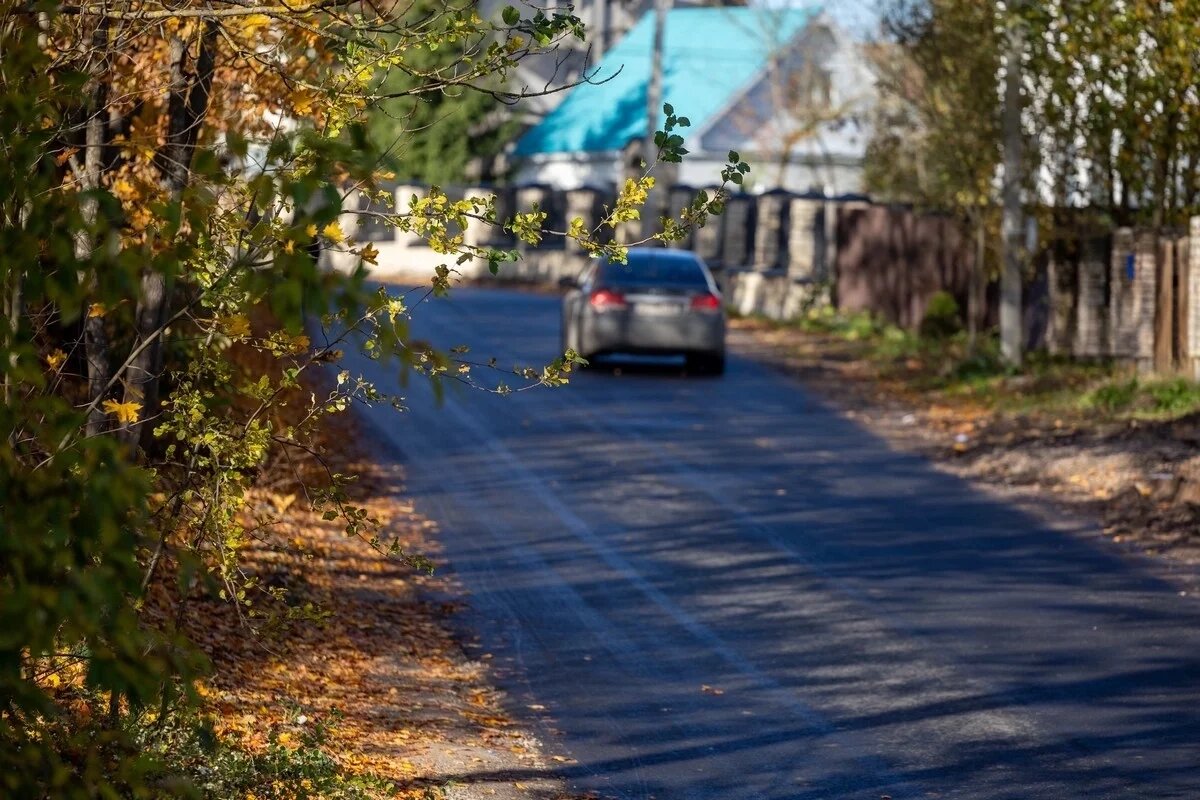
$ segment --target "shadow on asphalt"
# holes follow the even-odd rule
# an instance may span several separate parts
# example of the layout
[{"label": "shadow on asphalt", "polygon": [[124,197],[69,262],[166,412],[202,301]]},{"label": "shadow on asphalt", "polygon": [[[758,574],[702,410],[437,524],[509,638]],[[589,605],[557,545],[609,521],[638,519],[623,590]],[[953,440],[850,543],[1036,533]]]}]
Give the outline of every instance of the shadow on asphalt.
[{"label": "shadow on asphalt", "polygon": [[[472,598],[464,617],[478,632],[513,713],[539,727],[544,739],[578,761],[514,772],[467,768],[451,780],[465,784],[556,777],[604,797],[703,800],[862,800],[936,797],[993,800],[1090,797],[1196,798],[1196,744],[1200,736],[1200,608],[1159,572],[1101,542],[1086,519],[1025,513],[888,444],[777,374],[740,357],[725,378],[690,378],[680,362],[620,362],[586,370],[567,392],[529,392],[516,399],[464,393],[443,408],[417,396],[405,427],[386,420],[376,429],[408,467],[414,499],[442,526],[447,555]],[[478,351],[507,347],[506,358],[533,363],[557,337],[556,309],[544,299],[480,292],[425,323],[443,342],[466,337]],[[501,342],[486,335],[515,319],[529,323]]]},{"label": "shadow on asphalt", "polygon": [[724,376],[689,370],[683,357],[602,356],[593,359],[583,371],[583,374],[607,377],[674,378],[701,380],[719,380]]}]

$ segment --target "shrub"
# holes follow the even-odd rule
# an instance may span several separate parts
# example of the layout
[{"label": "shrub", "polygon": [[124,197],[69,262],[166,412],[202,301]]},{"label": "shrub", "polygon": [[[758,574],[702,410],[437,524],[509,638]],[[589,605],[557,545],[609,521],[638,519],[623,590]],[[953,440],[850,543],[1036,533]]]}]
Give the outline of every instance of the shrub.
[{"label": "shrub", "polygon": [[1200,385],[1184,378],[1177,378],[1151,384],[1146,387],[1146,392],[1150,396],[1154,410],[1161,413],[1174,415],[1187,413],[1196,410],[1200,405]]},{"label": "shrub", "polygon": [[918,330],[922,336],[935,339],[944,339],[952,336],[962,330],[959,305],[950,293],[940,290],[931,297]]},{"label": "shrub", "polygon": [[1083,405],[1088,408],[1094,408],[1108,412],[1113,412],[1127,409],[1133,405],[1138,396],[1139,383],[1135,377],[1126,381],[1106,384],[1090,392],[1084,396]]},{"label": "shrub", "polygon": [[988,378],[1009,373],[1012,368],[1004,362],[997,351],[993,349],[981,349],[973,354],[966,356],[956,366],[954,371],[955,377],[964,380],[975,380],[983,378]]}]

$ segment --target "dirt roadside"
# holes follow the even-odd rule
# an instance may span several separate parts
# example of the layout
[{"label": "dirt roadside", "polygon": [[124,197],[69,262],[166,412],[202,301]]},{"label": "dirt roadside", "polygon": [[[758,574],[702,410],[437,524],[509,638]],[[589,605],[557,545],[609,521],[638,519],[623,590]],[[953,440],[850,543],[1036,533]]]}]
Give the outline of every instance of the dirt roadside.
[{"label": "dirt roadside", "polygon": [[1049,501],[1099,520],[1106,536],[1138,551],[1183,567],[1189,577],[1200,562],[1200,414],[1167,421],[1100,422],[1083,416],[1049,416],[1001,413],[967,402],[947,402],[896,381],[884,379],[870,363],[858,357],[856,346],[836,337],[752,320],[731,320],[730,340],[739,350],[800,378],[819,397],[900,449],[922,453],[940,468],[1017,500]]},{"label": "dirt roadside", "polygon": [[249,497],[251,507],[281,520],[247,546],[247,569],[267,586],[286,589],[293,604],[312,603],[326,618],[247,636],[246,623],[227,602],[208,600],[193,635],[214,663],[214,675],[202,689],[209,708],[217,714],[217,732],[252,749],[304,737],[304,727],[334,721],[323,749],[351,774],[377,776],[394,787],[379,796],[415,800],[567,800],[571,797],[553,773],[569,759],[549,754],[541,742],[503,711],[504,698],[492,679],[491,657],[465,638],[457,618],[464,607],[464,592],[444,568],[435,524],[419,515],[403,495],[404,476],[385,470],[363,457],[354,418],[340,417],[324,432],[330,466],[341,473],[362,475],[351,491],[351,501],[383,523],[381,539],[397,538],[405,552],[430,559],[437,567],[431,575],[377,552],[368,542],[345,535],[342,522],[325,520],[287,480],[261,482]]}]

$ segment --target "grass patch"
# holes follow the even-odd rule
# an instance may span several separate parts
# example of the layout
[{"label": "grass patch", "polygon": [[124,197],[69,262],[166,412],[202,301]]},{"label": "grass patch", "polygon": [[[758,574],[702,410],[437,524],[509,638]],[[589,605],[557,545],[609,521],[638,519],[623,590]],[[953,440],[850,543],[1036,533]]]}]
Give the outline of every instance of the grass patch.
[{"label": "grass patch", "polygon": [[1142,379],[1131,374],[1128,367],[1105,361],[1084,362],[1040,352],[1030,353],[1020,369],[1011,368],[1000,356],[999,344],[995,336],[981,336],[972,348],[965,333],[953,329],[954,308],[939,311],[938,324],[924,326],[926,335],[897,327],[865,313],[841,314],[827,307],[812,310],[792,321],[775,324],[841,340],[854,358],[871,364],[879,378],[904,391],[918,393],[935,402],[966,403],[994,412],[1049,415],[1057,418],[1086,417],[1092,421],[1132,419],[1168,419],[1200,411],[1200,384],[1183,378]]},{"label": "grass patch", "polygon": [[1080,400],[1080,407],[1084,410],[1097,410],[1108,413],[1122,412],[1132,407],[1138,396],[1138,382],[1136,378],[1107,383],[1083,395]]},{"label": "grass patch", "polygon": [[1200,384],[1183,378],[1150,379],[1146,380],[1134,377],[1104,384],[1089,392],[1081,398],[1080,407],[1085,410],[1097,410],[1110,414],[1118,414],[1135,418],[1163,419],[1186,415],[1200,410]]}]

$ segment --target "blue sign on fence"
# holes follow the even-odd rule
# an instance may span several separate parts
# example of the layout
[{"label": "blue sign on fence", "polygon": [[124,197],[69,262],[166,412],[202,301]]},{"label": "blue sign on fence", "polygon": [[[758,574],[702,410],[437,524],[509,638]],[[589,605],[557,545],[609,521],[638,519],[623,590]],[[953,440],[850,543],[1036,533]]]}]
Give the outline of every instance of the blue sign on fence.
[{"label": "blue sign on fence", "polygon": [[1135,262],[1136,264],[1135,254],[1131,253],[1126,256],[1125,263],[1125,275],[1127,280],[1133,281],[1135,276]]}]

